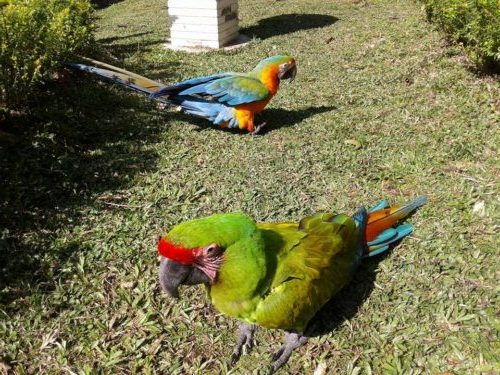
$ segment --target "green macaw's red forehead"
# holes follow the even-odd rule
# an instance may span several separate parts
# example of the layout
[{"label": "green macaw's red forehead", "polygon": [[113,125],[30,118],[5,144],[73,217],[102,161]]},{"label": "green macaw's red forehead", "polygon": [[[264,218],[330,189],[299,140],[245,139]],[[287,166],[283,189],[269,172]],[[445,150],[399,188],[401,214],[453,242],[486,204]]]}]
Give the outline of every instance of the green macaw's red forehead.
[{"label": "green macaw's red forehead", "polygon": [[172,243],[167,240],[161,237],[158,243],[158,250],[159,254],[167,258],[185,265],[192,264],[195,259],[195,255],[192,249],[186,248],[181,245]]}]

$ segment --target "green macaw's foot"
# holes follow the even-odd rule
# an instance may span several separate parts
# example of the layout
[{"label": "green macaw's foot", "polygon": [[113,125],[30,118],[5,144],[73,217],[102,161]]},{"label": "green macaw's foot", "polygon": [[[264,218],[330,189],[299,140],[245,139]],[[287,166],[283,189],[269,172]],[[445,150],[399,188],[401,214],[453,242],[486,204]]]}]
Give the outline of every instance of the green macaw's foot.
[{"label": "green macaw's foot", "polygon": [[237,342],[233,349],[229,365],[232,366],[236,363],[241,355],[242,351],[247,352],[252,349],[253,345],[253,337],[257,327],[256,325],[252,325],[241,323],[238,329],[238,333]]},{"label": "green macaw's foot", "polygon": [[275,361],[270,370],[268,374],[270,375],[273,374],[284,365],[287,363],[293,351],[306,343],[309,337],[304,334],[300,333],[290,332],[285,332],[285,339],[286,343],[280,347],[278,351],[273,354],[272,359]]},{"label": "green macaw's foot", "polygon": [[268,123],[264,122],[260,124],[256,126],[255,125],[254,131],[250,134],[254,135],[258,135],[260,131],[263,127],[267,125],[267,124]]}]

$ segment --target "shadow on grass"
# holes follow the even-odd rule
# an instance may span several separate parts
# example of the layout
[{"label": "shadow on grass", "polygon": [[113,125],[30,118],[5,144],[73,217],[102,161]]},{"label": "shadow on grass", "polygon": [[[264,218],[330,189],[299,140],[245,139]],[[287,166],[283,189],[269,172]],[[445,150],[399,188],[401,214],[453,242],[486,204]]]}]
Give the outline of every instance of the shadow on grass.
[{"label": "shadow on grass", "polygon": [[254,36],[261,39],[266,39],[275,36],[291,33],[298,31],[325,27],[333,24],[339,20],[339,19],[333,16],[321,14],[294,14],[285,14],[271,17],[259,20],[257,24],[240,30],[241,33],[250,37]]},{"label": "shadow on grass", "polygon": [[128,35],[99,39],[100,48],[93,52],[95,59],[100,60],[107,63],[160,82],[170,76],[169,81],[181,80],[181,72],[173,68],[182,65],[176,61],[168,61],[168,70],[156,61],[133,58],[125,64],[126,59],[137,54],[143,54],[149,52],[165,43],[164,39],[159,38],[149,39],[150,32],[143,32]]},{"label": "shadow on grass", "polygon": [[[147,78],[160,82],[168,77],[170,81],[180,80],[181,76],[181,72],[176,69],[181,63],[174,61],[169,61],[167,66],[160,64],[156,61],[142,60],[142,59],[131,64],[130,62],[126,63],[124,61],[126,58],[139,53],[141,54],[150,51],[156,46],[164,42],[161,38],[152,40],[148,39],[133,39],[144,37],[150,34],[150,32],[139,33],[101,39],[97,48],[91,52],[91,58],[119,68],[124,69],[136,74],[142,75]],[[94,65],[77,57],[68,62],[75,63],[81,63],[89,65]]]},{"label": "shadow on grass", "polygon": [[[146,52],[150,52],[155,46],[159,45],[165,41],[161,39],[148,40],[142,40],[130,41],[127,43],[119,43],[113,42],[109,43],[101,41],[105,49],[110,53],[117,59],[122,60],[126,58],[134,55],[138,53],[142,54]],[[131,36],[123,37],[123,39],[133,38],[136,36]]]},{"label": "shadow on grass", "polygon": [[[255,123],[258,124],[262,122],[266,122],[266,126],[259,132],[259,135],[263,135],[279,129],[295,126],[299,124],[306,119],[317,114],[331,111],[337,108],[333,106],[321,106],[319,107],[310,107],[296,110],[292,110],[277,108],[272,108],[266,109],[258,115],[255,120]],[[178,113],[177,116],[183,121],[199,126],[198,131],[224,131],[242,135],[243,130],[222,128],[220,126],[212,124],[211,122],[203,118],[183,113]]]},{"label": "shadow on grass", "polygon": [[295,110],[291,110],[279,108],[271,108],[264,110],[259,118],[261,118],[268,124],[262,129],[262,134],[276,130],[281,128],[285,128],[295,126],[299,124],[304,120],[314,115],[335,110],[336,106],[320,106],[318,107],[309,107]]},{"label": "shadow on grass", "polygon": [[388,251],[378,256],[363,260],[350,283],[346,286],[327,303],[316,315],[311,322],[314,328],[310,335],[311,337],[323,335],[337,330],[344,321],[349,320],[357,314],[360,308],[372,292],[375,286],[378,264],[386,258],[393,248],[398,246],[398,243]]},{"label": "shadow on grass", "polygon": [[19,117],[3,125],[18,139],[10,144],[0,143],[0,277],[0,305],[6,305],[30,293],[35,289],[50,289],[60,268],[76,253],[85,251],[84,246],[73,241],[68,234],[61,242],[61,236],[79,223],[82,211],[96,205],[102,210],[102,203],[96,200],[96,196],[130,186],[136,175],[155,167],[157,155],[150,145],[156,143],[157,134],[166,126],[169,119],[155,113],[154,104],[106,84],[98,84],[75,74],[70,79],[51,84],[40,94],[38,103],[34,103],[30,117]]},{"label": "shadow on grass", "polygon": [[103,9],[108,7],[116,3],[122,2],[124,0],[92,0],[91,2],[97,10],[98,9]]},{"label": "shadow on grass", "polygon": [[103,44],[104,45],[110,45],[118,41],[125,40],[132,38],[144,37],[151,34],[151,32],[142,32],[138,33],[119,36],[115,36],[106,38],[99,39],[99,43]]}]

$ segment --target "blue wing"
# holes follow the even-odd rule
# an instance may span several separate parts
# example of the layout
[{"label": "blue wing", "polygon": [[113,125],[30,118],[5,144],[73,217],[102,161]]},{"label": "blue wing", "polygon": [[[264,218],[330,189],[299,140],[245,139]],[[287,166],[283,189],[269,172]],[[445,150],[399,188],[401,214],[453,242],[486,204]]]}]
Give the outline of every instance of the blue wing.
[{"label": "blue wing", "polygon": [[235,76],[225,77],[198,84],[180,92],[179,95],[194,95],[211,96],[217,99],[218,102],[232,106],[264,100],[268,98],[270,93],[266,86],[256,79],[239,75]]},{"label": "blue wing", "polygon": [[234,73],[220,73],[212,75],[194,78],[183,81],[176,84],[164,87],[160,90],[150,95],[150,99],[155,99],[162,96],[171,95],[176,95],[185,90],[195,86],[208,83],[225,77],[229,77]]}]

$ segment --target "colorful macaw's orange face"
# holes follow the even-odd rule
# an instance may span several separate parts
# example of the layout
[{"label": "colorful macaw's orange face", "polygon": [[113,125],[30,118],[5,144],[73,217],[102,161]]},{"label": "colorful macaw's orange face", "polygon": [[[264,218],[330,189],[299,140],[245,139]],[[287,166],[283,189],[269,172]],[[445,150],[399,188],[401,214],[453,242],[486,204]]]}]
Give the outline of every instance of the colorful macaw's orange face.
[{"label": "colorful macaw's orange face", "polygon": [[259,62],[255,69],[265,74],[266,76],[266,72],[280,79],[278,80],[290,79],[291,81],[295,78],[297,71],[296,62],[294,58],[290,56],[284,55],[276,55],[264,59]]}]

